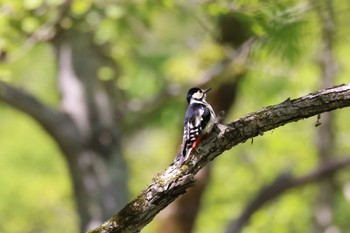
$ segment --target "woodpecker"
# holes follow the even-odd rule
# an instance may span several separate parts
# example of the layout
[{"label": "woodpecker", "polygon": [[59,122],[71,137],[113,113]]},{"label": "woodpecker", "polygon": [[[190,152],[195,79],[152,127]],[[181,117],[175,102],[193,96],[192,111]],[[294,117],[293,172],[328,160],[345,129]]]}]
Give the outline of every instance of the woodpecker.
[{"label": "woodpecker", "polygon": [[203,137],[204,136],[210,133],[212,129],[215,122],[216,116],[214,111],[210,104],[205,101],[206,93],[210,91],[211,88],[204,90],[196,87],[189,89],[186,99],[188,103],[188,107],[186,113],[184,122],[183,139],[180,150],[173,163],[174,164],[181,164],[188,159],[190,153],[193,148],[197,147]]}]

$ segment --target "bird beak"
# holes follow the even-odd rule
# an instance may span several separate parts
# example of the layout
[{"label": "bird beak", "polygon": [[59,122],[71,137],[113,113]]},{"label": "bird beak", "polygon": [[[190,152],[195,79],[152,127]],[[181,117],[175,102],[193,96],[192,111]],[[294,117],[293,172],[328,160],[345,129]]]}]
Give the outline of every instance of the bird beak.
[{"label": "bird beak", "polygon": [[210,91],[211,89],[212,88],[207,88],[209,89],[204,90],[204,93],[206,93]]}]

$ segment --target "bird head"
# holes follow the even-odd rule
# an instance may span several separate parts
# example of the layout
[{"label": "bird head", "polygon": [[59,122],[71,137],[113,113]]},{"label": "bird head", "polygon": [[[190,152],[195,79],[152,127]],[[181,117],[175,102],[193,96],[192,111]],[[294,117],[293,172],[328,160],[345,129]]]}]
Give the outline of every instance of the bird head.
[{"label": "bird head", "polygon": [[205,100],[206,96],[206,93],[210,91],[211,89],[212,88],[204,89],[204,90],[200,88],[196,87],[189,89],[188,93],[186,98],[188,103],[190,103],[192,99],[193,100],[201,101]]}]

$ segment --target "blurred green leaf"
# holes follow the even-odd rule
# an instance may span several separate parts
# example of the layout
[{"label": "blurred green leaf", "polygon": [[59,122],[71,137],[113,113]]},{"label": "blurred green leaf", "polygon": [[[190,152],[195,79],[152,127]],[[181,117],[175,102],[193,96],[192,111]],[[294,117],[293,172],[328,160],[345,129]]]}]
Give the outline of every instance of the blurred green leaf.
[{"label": "blurred green leaf", "polygon": [[23,19],[22,24],[22,30],[27,33],[33,33],[39,26],[40,25],[37,19],[33,17],[27,17]]},{"label": "blurred green leaf", "polygon": [[26,9],[31,10],[38,8],[43,2],[43,0],[23,0],[23,4]]}]

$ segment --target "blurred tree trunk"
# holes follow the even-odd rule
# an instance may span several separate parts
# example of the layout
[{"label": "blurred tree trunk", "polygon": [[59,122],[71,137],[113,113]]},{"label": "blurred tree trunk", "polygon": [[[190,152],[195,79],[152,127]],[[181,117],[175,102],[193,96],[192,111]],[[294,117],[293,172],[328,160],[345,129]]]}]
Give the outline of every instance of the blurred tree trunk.
[{"label": "blurred tree trunk", "polygon": [[[207,165],[195,177],[196,181],[195,186],[186,193],[178,198],[165,209],[161,213],[159,217],[159,225],[158,232],[177,233],[189,233],[193,231],[196,219],[199,212],[203,195],[210,180],[211,165]],[[208,96],[208,101],[213,107],[217,114],[221,111],[228,113],[233,106],[237,95],[239,80],[247,73],[243,68],[235,69],[235,61],[226,59],[219,65],[223,65],[219,73],[215,73],[213,77],[206,77],[207,82],[203,84],[207,87],[212,87],[213,89]],[[248,22],[243,21],[234,13],[230,13],[225,15],[220,16],[218,22],[219,33],[217,42],[229,48],[241,51],[245,60],[248,52],[246,51],[250,49],[243,46],[252,38],[252,33],[250,32]],[[208,73],[211,74],[210,70]]]},{"label": "blurred tree trunk", "polygon": [[[121,150],[119,126],[113,102],[113,80],[116,75],[115,64],[101,53],[101,48],[97,48],[92,40],[93,35],[73,29],[65,31],[61,30],[51,42],[56,53],[58,68],[58,82],[61,95],[61,110],[71,121],[74,134],[69,137],[63,137],[57,141],[65,156],[71,176],[76,203],[81,222],[81,232],[95,227],[125,205],[127,198],[127,168]],[[99,71],[103,67],[113,70],[115,76],[105,81],[98,78]]]},{"label": "blurred tree trunk", "polygon": [[[336,31],[333,11],[332,0],[325,0],[321,2],[315,0],[315,5],[322,4],[322,7],[316,7],[318,10],[322,31],[321,32],[322,36],[321,40],[322,46],[319,56],[319,65],[321,73],[321,88],[329,87],[334,84],[337,73],[337,65],[334,56],[333,48],[334,40],[334,35]],[[317,233],[328,232],[327,230],[332,226],[334,193],[335,188],[336,187],[332,175],[320,183],[318,196],[316,200],[315,217],[313,232]],[[334,150],[334,116],[332,112],[323,113],[320,120],[321,125],[317,129],[317,148],[320,164],[326,164],[331,162],[335,153]]]}]

